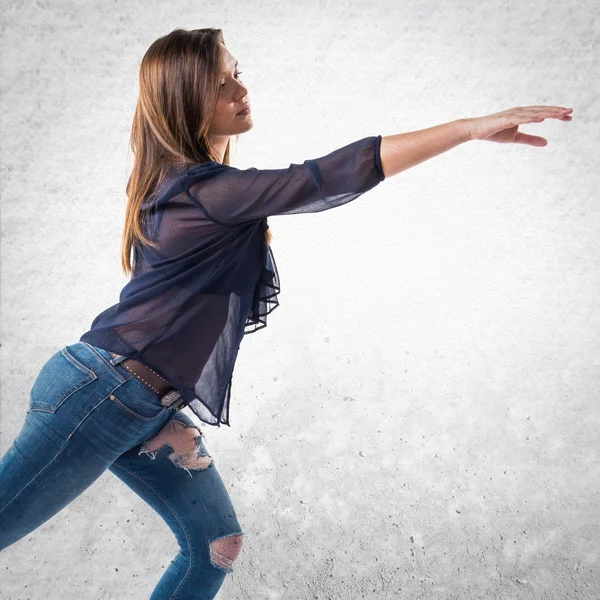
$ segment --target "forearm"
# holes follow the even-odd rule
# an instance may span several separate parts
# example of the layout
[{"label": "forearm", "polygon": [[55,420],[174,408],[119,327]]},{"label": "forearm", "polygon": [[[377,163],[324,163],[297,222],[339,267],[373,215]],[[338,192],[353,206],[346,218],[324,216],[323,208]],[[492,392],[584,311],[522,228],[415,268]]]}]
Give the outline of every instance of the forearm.
[{"label": "forearm", "polygon": [[418,131],[386,136],[382,136],[380,153],[383,171],[386,178],[390,177],[442,153],[470,139],[468,131],[468,119],[460,119]]}]

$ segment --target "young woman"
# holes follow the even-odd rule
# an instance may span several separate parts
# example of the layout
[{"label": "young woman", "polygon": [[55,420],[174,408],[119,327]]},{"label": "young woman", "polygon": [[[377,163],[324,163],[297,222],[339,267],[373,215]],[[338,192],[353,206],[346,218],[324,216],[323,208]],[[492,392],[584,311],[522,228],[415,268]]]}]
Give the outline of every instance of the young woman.
[{"label": "young woman", "polygon": [[225,46],[221,29],[187,30],[177,29],[155,41],[142,59],[139,76],[140,91],[130,139],[136,160],[127,187],[128,202],[122,249],[122,268],[131,278],[120,294],[119,302],[98,315],[79,341],[60,349],[46,361],[34,382],[23,428],[0,462],[0,551],[24,537],[68,505],[108,468],[161,515],[178,539],[180,551],[158,582],[151,600],[214,598],[241,549],[243,533],[226,490],[204,442],[202,431],[181,410],[185,405],[208,426],[228,425],[233,368],[243,336],[266,326],[266,316],[278,306],[279,278],[271,248],[267,216],[323,211],[354,200],[384,180],[467,141],[476,140],[545,146],[546,139],[518,132],[519,125],[553,118],[569,122],[572,109],[552,106],[518,107],[482,117],[460,119],[416,132],[365,137],[323,156],[281,169],[238,169],[229,165],[230,139],[252,128],[247,89],[239,78],[238,63]]}]

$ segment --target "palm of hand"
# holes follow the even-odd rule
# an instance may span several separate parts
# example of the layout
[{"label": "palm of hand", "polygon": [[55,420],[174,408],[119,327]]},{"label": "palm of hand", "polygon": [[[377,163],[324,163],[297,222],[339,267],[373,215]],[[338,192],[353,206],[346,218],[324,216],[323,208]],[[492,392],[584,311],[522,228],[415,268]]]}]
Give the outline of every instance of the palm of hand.
[{"label": "palm of hand", "polygon": [[492,141],[502,143],[512,143],[516,142],[517,137],[520,133],[518,130],[518,125],[517,125],[499,131],[485,138],[488,141]]},{"label": "palm of hand", "polygon": [[501,143],[520,143],[535,146],[546,146],[548,142],[545,138],[519,132],[518,127],[522,124],[543,121],[547,118],[553,118],[563,121],[571,121],[571,108],[547,106],[532,106],[530,107],[517,107],[490,115],[470,119],[471,124],[469,132],[470,138]]}]

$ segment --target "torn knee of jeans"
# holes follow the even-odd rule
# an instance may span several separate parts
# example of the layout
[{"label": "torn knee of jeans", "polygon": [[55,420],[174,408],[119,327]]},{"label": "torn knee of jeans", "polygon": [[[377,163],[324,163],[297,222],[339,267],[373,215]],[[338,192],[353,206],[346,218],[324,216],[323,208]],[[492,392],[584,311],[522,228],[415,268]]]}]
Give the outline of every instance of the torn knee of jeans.
[{"label": "torn knee of jeans", "polygon": [[195,425],[190,426],[178,420],[173,420],[154,437],[143,443],[138,454],[146,453],[154,460],[158,451],[166,446],[170,446],[173,451],[168,457],[176,466],[186,469],[203,470],[210,466],[213,460],[209,455],[203,453],[201,446],[203,432]]},{"label": "torn knee of jeans", "polygon": [[215,540],[210,543],[210,560],[212,565],[229,573],[232,572],[232,563],[238,556],[241,550],[243,533],[226,536]]}]

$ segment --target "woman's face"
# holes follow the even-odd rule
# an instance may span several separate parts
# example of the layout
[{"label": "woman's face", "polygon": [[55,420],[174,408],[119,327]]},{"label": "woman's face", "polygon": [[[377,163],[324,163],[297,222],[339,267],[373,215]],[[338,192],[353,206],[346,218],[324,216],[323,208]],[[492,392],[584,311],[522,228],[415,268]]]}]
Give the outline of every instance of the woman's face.
[{"label": "woman's face", "polygon": [[224,63],[221,76],[218,100],[211,123],[210,131],[215,143],[219,145],[227,142],[229,136],[241,134],[251,129],[253,125],[251,114],[241,115],[237,114],[249,101],[247,96],[248,92],[238,76],[237,61],[223,45]]}]

